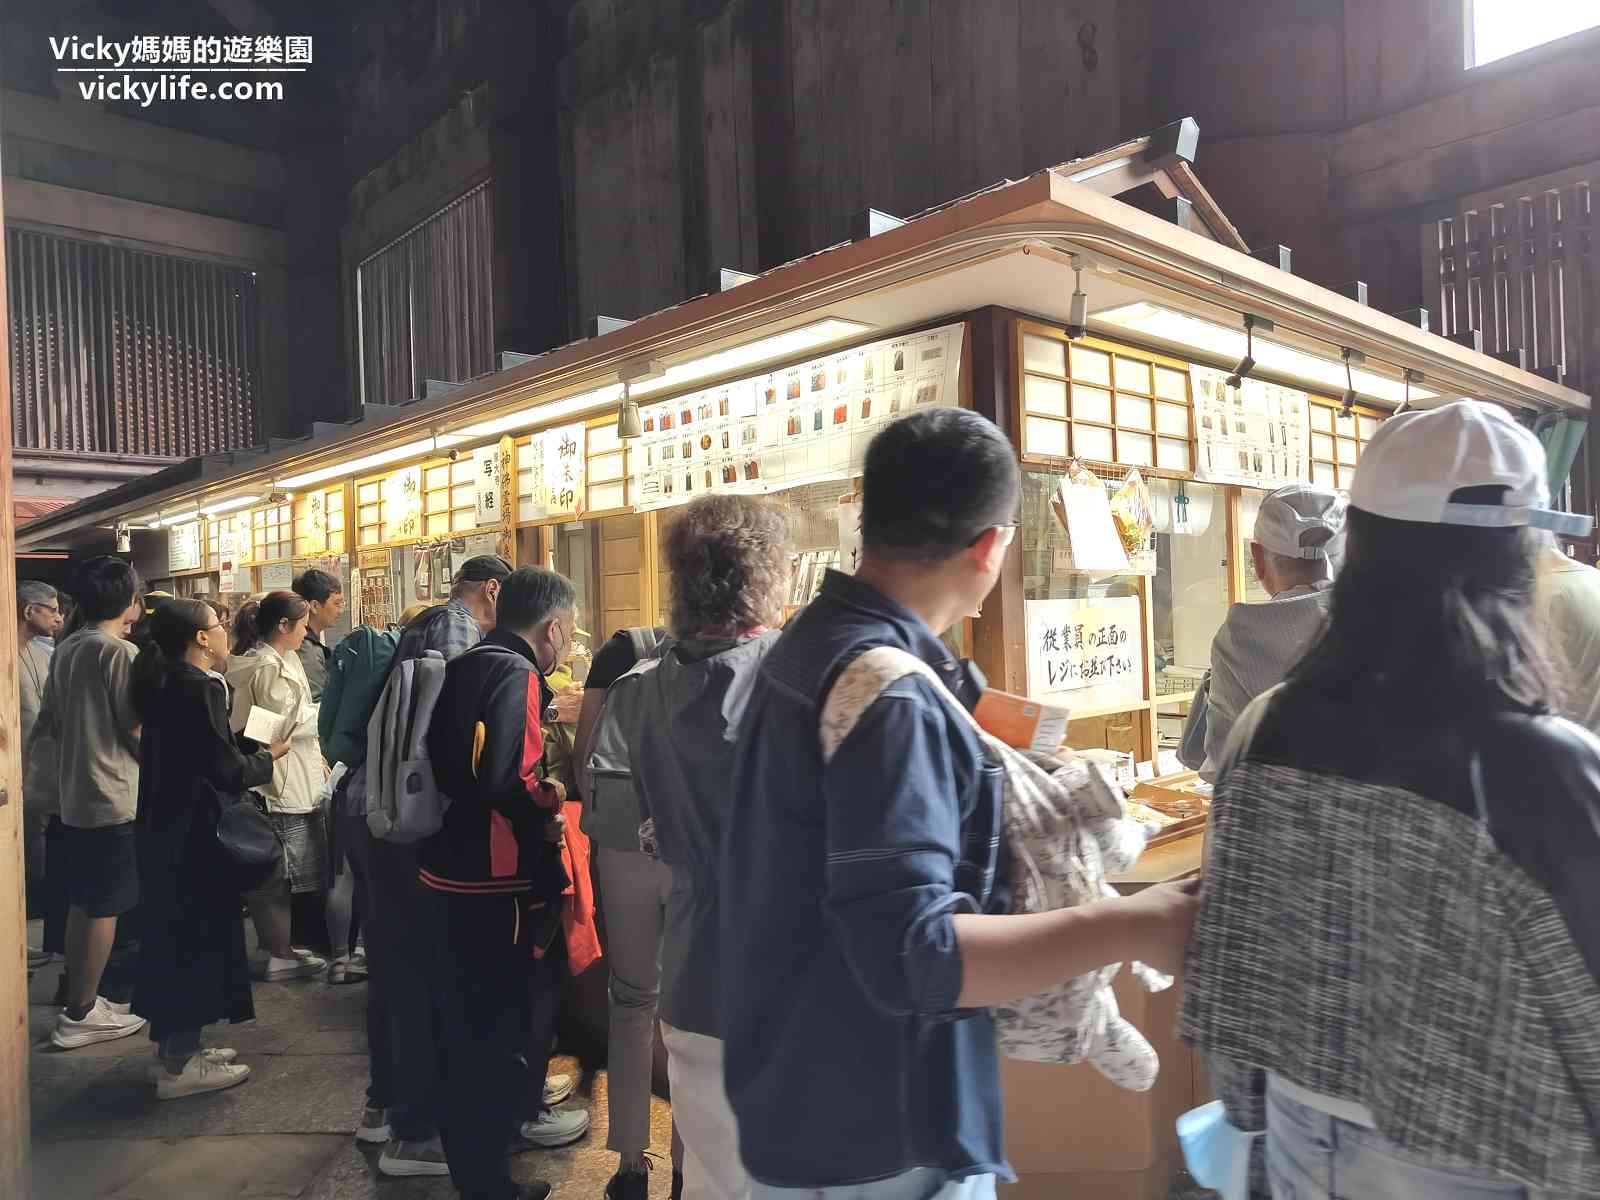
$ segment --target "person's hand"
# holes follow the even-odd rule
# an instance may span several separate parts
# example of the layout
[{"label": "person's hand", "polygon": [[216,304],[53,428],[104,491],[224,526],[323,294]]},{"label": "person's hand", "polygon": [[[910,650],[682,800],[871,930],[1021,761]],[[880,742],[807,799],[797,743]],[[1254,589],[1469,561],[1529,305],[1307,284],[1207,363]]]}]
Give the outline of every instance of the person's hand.
[{"label": "person's hand", "polygon": [[1200,908],[1200,880],[1196,878],[1175,883],[1156,884],[1121,901],[1136,919],[1138,932],[1128,957],[1137,959],[1169,975],[1181,972],[1193,924]]},{"label": "person's hand", "polygon": [[291,747],[291,740],[287,737],[270,744],[268,747],[271,758],[275,761],[284,757],[289,751]]},{"label": "person's hand", "polygon": [[552,844],[559,846],[564,844],[564,838],[566,827],[566,819],[562,814],[558,813],[551,817],[545,828],[545,839]]},{"label": "person's hand", "polygon": [[553,705],[558,723],[569,725],[576,724],[583,703],[583,687],[577,686],[562,692],[554,698]]},{"label": "person's hand", "polygon": [[544,782],[555,793],[556,799],[555,807],[558,808],[564,803],[567,798],[567,793],[564,785],[558,778],[547,778]]}]

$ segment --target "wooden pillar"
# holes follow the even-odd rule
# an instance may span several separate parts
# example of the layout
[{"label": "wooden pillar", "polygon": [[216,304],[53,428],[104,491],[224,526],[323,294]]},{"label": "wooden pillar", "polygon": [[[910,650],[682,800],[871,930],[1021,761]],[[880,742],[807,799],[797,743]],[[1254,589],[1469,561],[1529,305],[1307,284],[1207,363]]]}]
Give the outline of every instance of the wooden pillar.
[{"label": "wooden pillar", "polygon": [[[11,968],[0,967],[0,1197],[29,1195],[29,1148],[30,1126],[28,1066],[29,1062],[21,777],[16,621],[0,618],[0,964],[9,960]],[[0,558],[0,597],[4,597],[8,612],[14,608],[16,578],[12,475],[12,432],[10,419],[0,420]],[[0,336],[0,398],[11,396],[8,340]],[[0,285],[0,331],[9,328],[5,289]],[[4,279],[4,239],[0,236],[0,280]],[[3,230],[3,201],[0,197],[0,226]]]}]

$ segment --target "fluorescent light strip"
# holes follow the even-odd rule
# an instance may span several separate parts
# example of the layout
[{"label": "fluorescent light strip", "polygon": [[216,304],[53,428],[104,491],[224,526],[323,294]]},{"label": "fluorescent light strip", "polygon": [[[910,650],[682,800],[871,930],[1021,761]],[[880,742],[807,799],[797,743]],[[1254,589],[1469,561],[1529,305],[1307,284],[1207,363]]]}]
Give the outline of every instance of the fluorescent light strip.
[{"label": "fluorescent light strip", "polygon": [[[1246,336],[1243,329],[1228,328],[1186,313],[1141,301],[1092,314],[1091,323],[1106,324],[1155,339],[1199,350],[1233,363],[1245,354]],[[1253,353],[1258,369],[1304,380],[1337,397],[1346,391],[1345,366],[1341,360],[1313,355],[1256,334],[1253,341]],[[1351,369],[1351,379],[1357,392],[1399,405],[1407,397],[1405,381],[1359,368]],[[1434,397],[1438,393],[1412,385],[1409,396],[1413,402]]]},{"label": "fluorescent light strip", "polygon": [[261,501],[264,497],[259,494],[235,497],[204,507],[200,510],[206,517],[212,517],[252,505]]},{"label": "fluorescent light strip", "polygon": [[168,517],[164,516],[156,523],[158,527],[169,527],[198,520],[201,512],[197,509],[188,511]]},{"label": "fluorescent light strip", "polygon": [[[355,474],[370,468],[386,465],[404,459],[423,456],[433,451],[436,445],[435,439],[429,438],[408,443],[331,466],[320,468],[294,476],[281,478],[278,482],[283,488],[298,489],[329,480]],[[445,439],[440,438],[438,444],[445,444]]]},{"label": "fluorescent light strip", "polygon": [[[765,362],[781,359],[855,336],[872,328],[869,324],[837,318],[827,319],[683,363],[667,366],[660,376],[635,382],[630,389],[634,399],[676,389],[700,380],[731,373]],[[619,401],[622,395],[621,384],[614,384],[470,425],[453,432],[467,439],[497,436]]]}]

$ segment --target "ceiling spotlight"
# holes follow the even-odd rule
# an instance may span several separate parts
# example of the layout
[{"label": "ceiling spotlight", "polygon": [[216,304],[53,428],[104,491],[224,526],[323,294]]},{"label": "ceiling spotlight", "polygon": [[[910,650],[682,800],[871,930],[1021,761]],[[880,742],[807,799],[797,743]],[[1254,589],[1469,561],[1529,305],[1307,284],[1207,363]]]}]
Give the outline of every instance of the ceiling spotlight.
[{"label": "ceiling spotlight", "polygon": [[1342,399],[1341,416],[1349,416],[1357,399],[1357,393],[1354,387],[1353,380],[1352,365],[1364,363],[1366,359],[1365,353],[1349,348],[1341,348],[1341,355],[1345,365],[1347,380],[1347,386]]},{"label": "ceiling spotlight", "polygon": [[1087,297],[1082,288],[1081,278],[1084,264],[1081,256],[1073,255],[1071,259],[1072,268],[1075,275],[1075,288],[1070,298],[1069,313],[1065,328],[1068,339],[1073,340],[1083,337],[1087,331]]},{"label": "ceiling spotlight", "polygon": [[1403,368],[1404,394],[1402,401],[1392,415],[1398,415],[1408,409],[1411,398],[1411,383],[1422,383],[1426,377],[1422,371],[1411,368]]},{"label": "ceiling spotlight", "polygon": [[117,553],[124,554],[131,552],[131,529],[124,523],[118,522],[115,527],[115,544]]},{"label": "ceiling spotlight", "polygon": [[1233,373],[1226,379],[1226,387],[1239,388],[1245,378],[1249,377],[1256,364],[1253,354],[1253,333],[1256,328],[1260,328],[1264,331],[1271,331],[1274,327],[1273,321],[1246,312],[1243,316],[1243,322],[1247,337],[1246,351]]},{"label": "ceiling spotlight", "polygon": [[632,398],[630,384],[624,381],[617,419],[617,433],[619,438],[624,441],[642,436],[642,427],[639,406]]},{"label": "ceiling spotlight", "polygon": [[622,440],[639,438],[643,434],[639,406],[631,397],[631,385],[639,381],[661,377],[666,373],[661,364],[653,360],[640,360],[622,364],[617,371],[623,387],[619,403],[617,422],[617,435]]}]

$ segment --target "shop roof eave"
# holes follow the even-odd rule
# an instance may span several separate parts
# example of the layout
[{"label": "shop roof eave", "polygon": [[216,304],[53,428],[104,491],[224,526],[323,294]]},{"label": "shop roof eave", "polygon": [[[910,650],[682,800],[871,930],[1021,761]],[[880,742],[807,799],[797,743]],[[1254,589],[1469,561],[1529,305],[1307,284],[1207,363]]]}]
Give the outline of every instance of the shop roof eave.
[{"label": "shop roof eave", "polygon": [[1426,331],[1211,240],[1054,174],[1050,207],[1057,219],[1076,227],[1065,236],[1076,242],[1099,243],[1096,255],[1114,266],[1134,267],[1235,310],[1245,306],[1298,332],[1367,353],[1394,366],[1414,367],[1469,390],[1478,389],[1528,408],[1588,412],[1589,396]]}]

